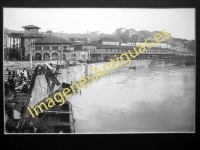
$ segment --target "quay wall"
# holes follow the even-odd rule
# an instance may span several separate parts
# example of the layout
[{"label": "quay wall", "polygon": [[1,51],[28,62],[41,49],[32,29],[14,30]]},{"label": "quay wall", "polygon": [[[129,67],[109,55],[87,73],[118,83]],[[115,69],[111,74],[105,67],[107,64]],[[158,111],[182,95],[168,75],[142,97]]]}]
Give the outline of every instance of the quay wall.
[{"label": "quay wall", "polygon": [[[110,64],[113,69],[115,67],[109,62],[101,62],[99,63],[89,64],[85,65],[81,65],[70,67],[67,69],[60,69],[59,71],[60,75],[57,76],[57,77],[60,82],[64,82],[69,84],[75,82],[80,82],[78,81],[82,78],[84,78],[89,74],[94,77],[94,67],[97,67],[99,70],[104,71],[102,67],[103,66],[106,64]],[[138,68],[143,67],[149,67],[149,66],[152,61],[152,59],[143,59],[138,60],[131,60],[131,65],[129,66],[126,66],[123,62],[122,66],[119,67],[110,71],[109,67],[106,67],[106,70],[109,72],[107,73],[112,73],[122,71],[130,69],[128,68],[130,67],[134,67]],[[116,61],[116,66],[120,66],[117,63]]]},{"label": "quay wall", "polygon": [[[89,64],[85,65],[81,65],[70,67],[67,69],[61,69],[60,68],[59,73],[62,73],[57,76],[58,80],[62,83],[63,82],[70,84],[76,82],[80,82],[78,81],[82,78],[84,78],[89,74],[91,74],[91,76],[95,77],[94,74],[94,67],[96,66],[99,70],[104,71],[102,67],[103,66],[106,64],[110,64],[110,62],[101,62],[99,63]],[[122,71],[130,69],[128,68],[130,67],[134,67],[138,68],[149,67],[151,65],[150,67],[164,66],[171,66],[178,63],[184,63],[185,61],[186,60],[182,60],[168,59],[169,60],[163,59],[142,59],[138,60],[132,60],[130,66],[128,66],[123,65],[117,68],[112,70],[113,71],[108,71],[108,73],[112,73]],[[34,88],[33,88],[31,101],[29,105],[31,108],[44,98],[45,98],[46,94],[48,93],[46,80],[44,75],[41,75],[36,78],[36,79]],[[55,85],[55,86],[54,90],[58,90],[60,87]],[[109,68],[107,67],[108,69],[106,70],[109,70]],[[111,67],[113,68],[112,64]]]},{"label": "quay wall", "polygon": [[[102,67],[103,66],[106,64],[110,64],[113,69],[115,67],[109,62],[100,62],[98,63],[89,64],[85,65],[81,65],[70,67],[67,69],[60,69],[60,75],[58,75],[58,79],[60,82],[64,82],[69,84],[75,82],[80,82],[78,81],[82,78],[84,78],[89,74],[94,77],[94,67],[97,67],[99,70],[104,71]],[[185,63],[188,61],[185,59],[146,59],[140,59],[136,60],[131,60],[131,65],[126,67],[125,63],[122,63],[122,66],[121,66],[117,68],[111,70],[113,71],[110,71],[109,67],[106,67],[106,69],[108,73],[112,73],[122,71],[127,70],[131,67],[141,68],[148,67],[169,66],[179,63],[180,64]],[[116,61],[116,65],[119,66],[117,63]]]}]

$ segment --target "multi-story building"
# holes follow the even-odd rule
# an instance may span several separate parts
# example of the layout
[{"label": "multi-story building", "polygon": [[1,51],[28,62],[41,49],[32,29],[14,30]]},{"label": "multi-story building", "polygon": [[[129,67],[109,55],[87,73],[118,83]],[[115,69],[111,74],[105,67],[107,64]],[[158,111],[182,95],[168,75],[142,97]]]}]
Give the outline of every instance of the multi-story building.
[{"label": "multi-story building", "polygon": [[[73,47],[70,46],[71,43],[63,39],[56,37],[47,36],[36,40],[35,43],[33,50],[33,52],[32,56],[36,57],[35,58],[35,60],[61,60],[59,59],[66,60],[70,60],[72,52],[73,52]],[[28,59],[30,56],[30,54],[28,54]]]},{"label": "multi-story building", "polygon": [[125,33],[126,29],[124,28],[118,28],[120,29],[116,29],[116,35],[121,35]]},{"label": "multi-story building", "polygon": [[[161,43],[151,42],[152,46],[153,47],[164,48],[173,49],[172,45],[168,43],[162,42]],[[149,47],[150,44],[142,42],[136,42],[136,46],[139,46],[139,44],[145,45],[145,47]]]},{"label": "multi-story building", "polygon": [[102,44],[105,45],[119,45],[119,42],[115,42],[107,41],[103,41]]},{"label": "multi-story building", "polygon": [[6,34],[4,34],[4,44],[3,42],[4,49],[7,48],[8,39],[8,35]]},{"label": "multi-story building", "polygon": [[136,43],[134,42],[128,42],[124,43],[125,42],[121,43],[121,46],[136,46]]},{"label": "multi-story building", "polygon": [[20,34],[21,42],[21,43],[23,59],[30,59],[27,57],[30,57],[30,51],[35,44],[35,41],[41,38],[45,37],[45,35],[41,34],[39,34],[39,30],[40,28],[36,26],[32,25],[28,25],[28,26],[21,27],[24,28],[24,32],[21,36]]},{"label": "multi-story building", "polygon": [[[106,45],[98,44],[96,49],[90,51],[90,57],[91,59],[96,58],[102,57],[100,58],[111,57],[109,58],[113,57],[113,59],[115,54],[118,57],[122,55],[120,54],[127,53],[129,56],[128,50],[131,50],[134,55],[135,53],[132,46],[124,46],[118,45],[120,46],[114,45]],[[135,59],[145,58],[158,57],[174,57],[176,53],[176,51],[172,49],[166,48],[157,47],[153,47],[153,48],[147,50],[142,54]],[[135,48],[138,50],[138,47]]]},{"label": "multi-story building", "polygon": [[7,33],[9,34],[5,34],[4,37],[4,48],[20,48],[21,46],[21,40],[19,34],[21,33]]},{"label": "multi-story building", "polygon": [[135,34],[139,34],[138,33],[135,29],[129,29],[125,31],[125,35],[128,37],[130,37]]},{"label": "multi-story building", "polygon": [[25,29],[24,33],[18,34],[17,34],[21,39],[21,46],[23,49],[23,54],[24,58],[28,60],[30,59],[30,55],[32,55],[33,60],[68,60],[68,61],[76,59],[77,60],[86,60],[83,58],[84,59],[79,58],[79,53],[74,51],[74,47],[72,44],[72,42],[70,42],[64,39],[53,36],[53,32],[49,30],[49,31],[46,32],[46,35],[42,34],[39,34],[39,27],[32,25],[22,27]]}]

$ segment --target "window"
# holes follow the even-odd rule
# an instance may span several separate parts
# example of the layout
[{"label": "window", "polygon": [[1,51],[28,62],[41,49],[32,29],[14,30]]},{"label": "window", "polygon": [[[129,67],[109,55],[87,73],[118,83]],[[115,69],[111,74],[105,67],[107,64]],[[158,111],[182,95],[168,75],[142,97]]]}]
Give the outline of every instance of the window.
[{"label": "window", "polygon": [[50,50],[50,47],[48,46],[43,46],[43,50]]},{"label": "window", "polygon": [[52,46],[52,50],[58,50],[58,46]]},{"label": "window", "polygon": [[42,50],[42,46],[35,46],[35,50]]}]

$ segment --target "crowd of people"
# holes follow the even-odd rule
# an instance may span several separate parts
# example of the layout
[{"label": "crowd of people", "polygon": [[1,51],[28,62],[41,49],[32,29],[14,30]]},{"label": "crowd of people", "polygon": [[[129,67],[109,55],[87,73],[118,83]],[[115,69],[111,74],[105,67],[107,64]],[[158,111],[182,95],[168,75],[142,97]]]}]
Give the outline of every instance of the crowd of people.
[{"label": "crowd of people", "polygon": [[[15,87],[20,87],[21,91],[25,93],[28,93],[28,90],[30,86],[30,82],[27,81],[31,81],[32,76],[36,70],[28,70],[24,68],[23,70],[18,70],[20,69],[14,70],[10,70],[7,68],[6,70],[7,80],[5,80],[5,95],[6,95],[10,92],[12,92],[16,97],[17,92],[16,91],[17,88]],[[36,65],[39,66],[39,70],[37,70],[37,75],[44,75],[46,74],[46,70],[47,68],[51,70],[51,72],[54,72],[55,70],[55,68],[52,63],[46,63],[44,64]]]},{"label": "crowd of people", "polygon": [[28,84],[25,82],[28,80],[31,80],[31,76],[32,76],[31,72],[25,69],[25,68],[22,70],[9,70],[7,67],[6,72],[6,73],[8,76],[7,80],[5,82],[5,89],[6,95],[9,91],[12,92],[16,97],[16,92],[15,87],[21,85],[23,86]]}]

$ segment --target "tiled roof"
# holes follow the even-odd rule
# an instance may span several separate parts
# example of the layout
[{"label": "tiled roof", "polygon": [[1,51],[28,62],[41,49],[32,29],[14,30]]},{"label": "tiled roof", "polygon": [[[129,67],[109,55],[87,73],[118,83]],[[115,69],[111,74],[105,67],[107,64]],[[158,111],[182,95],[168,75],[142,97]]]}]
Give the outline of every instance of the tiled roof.
[{"label": "tiled roof", "polygon": [[32,25],[28,25],[26,26],[21,27],[24,28],[35,28],[40,29],[42,28]]},{"label": "tiled roof", "polygon": [[61,44],[62,43],[63,44],[65,43],[68,44],[72,43],[64,39],[56,37],[46,37],[38,39],[35,43],[36,43],[40,44],[38,43],[43,44]]},{"label": "tiled roof", "polygon": [[98,49],[104,48],[105,49],[131,49],[134,47],[132,46],[128,46],[114,45],[102,45],[98,44],[100,45],[96,45]]}]

